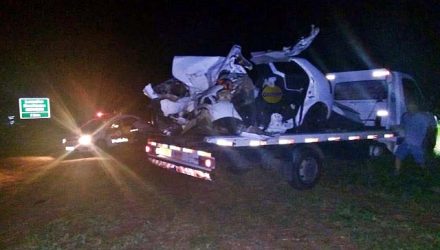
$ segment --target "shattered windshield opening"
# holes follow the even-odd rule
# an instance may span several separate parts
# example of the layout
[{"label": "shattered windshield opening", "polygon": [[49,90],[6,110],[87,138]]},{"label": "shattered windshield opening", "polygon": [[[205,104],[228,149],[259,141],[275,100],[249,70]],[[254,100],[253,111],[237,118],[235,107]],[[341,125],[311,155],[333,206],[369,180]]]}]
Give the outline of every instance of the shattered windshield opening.
[{"label": "shattered windshield opening", "polygon": [[387,98],[387,93],[386,82],[382,80],[370,80],[366,81],[344,82],[336,84],[335,89],[335,100],[383,100]]}]

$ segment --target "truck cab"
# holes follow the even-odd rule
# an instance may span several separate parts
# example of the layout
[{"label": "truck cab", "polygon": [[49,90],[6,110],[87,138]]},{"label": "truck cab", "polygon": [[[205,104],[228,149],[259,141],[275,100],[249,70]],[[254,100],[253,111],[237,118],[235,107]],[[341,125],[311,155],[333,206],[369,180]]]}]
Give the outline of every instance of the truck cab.
[{"label": "truck cab", "polygon": [[435,145],[437,133],[437,118],[430,112],[428,103],[424,97],[418,84],[413,77],[404,73],[381,68],[369,70],[341,72],[327,74],[326,77],[331,83],[333,92],[334,100],[332,111],[349,119],[354,122],[362,125],[366,129],[393,129],[401,124],[401,120],[404,113],[408,111],[408,105],[415,105],[420,112],[427,112],[432,118],[432,127],[429,128],[425,139],[427,151],[431,153]]},{"label": "truck cab", "polygon": [[326,74],[326,78],[331,82],[333,91],[334,101],[333,111],[340,114],[347,114],[351,113],[351,120],[362,123],[366,128],[373,127],[377,127],[389,129],[392,127],[400,124],[402,115],[406,112],[408,104],[414,104],[418,106],[419,110],[427,111],[427,104],[417,83],[410,75],[404,73],[382,69],[352,71]]}]

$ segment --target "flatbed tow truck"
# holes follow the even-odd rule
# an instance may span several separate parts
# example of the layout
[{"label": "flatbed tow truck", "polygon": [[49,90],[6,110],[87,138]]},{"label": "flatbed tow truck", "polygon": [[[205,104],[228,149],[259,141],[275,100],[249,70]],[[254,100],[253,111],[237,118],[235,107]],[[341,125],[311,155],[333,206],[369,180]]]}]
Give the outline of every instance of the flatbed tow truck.
[{"label": "flatbed tow truck", "polygon": [[[395,149],[397,140],[400,135],[398,130],[402,116],[407,110],[407,104],[413,103],[426,110],[423,96],[416,82],[408,74],[382,69],[333,73],[326,76],[331,85],[334,98],[333,111],[345,112],[345,117],[355,114],[363,125],[363,129],[325,129],[321,132],[287,133],[269,136],[261,136],[252,134],[237,136],[203,136],[199,137],[179,136],[166,136],[159,134],[149,134],[145,148],[149,160],[156,165],[183,174],[210,181],[214,180],[214,169],[219,166],[227,166],[237,170],[249,169],[259,164],[274,166],[273,157],[284,159],[278,168],[279,174],[295,188],[301,190],[313,188],[318,182],[325,159],[324,148],[338,147],[345,143],[357,143],[368,146],[369,154],[373,156],[387,148],[392,153]],[[428,111],[433,121],[433,127],[428,130],[425,139],[427,152],[432,151],[435,145],[435,139],[437,135],[437,118]],[[361,91],[362,98],[354,92]],[[365,98],[366,93],[371,95]]]},{"label": "flatbed tow truck", "polygon": [[[382,68],[324,74],[306,59],[296,56],[308,47],[319,32],[319,28],[313,26],[310,35],[302,39],[295,45],[279,51],[251,52],[251,64],[241,54],[241,46],[234,46],[226,58],[214,57],[174,57],[172,75],[196,93],[194,86],[202,87],[215,81],[207,81],[206,77],[212,75],[210,70],[215,69],[221,72],[214,62],[223,61],[221,68],[238,74],[248,74],[256,88],[245,93],[249,96],[253,94],[259,116],[267,120],[270,116],[270,123],[261,125],[265,133],[256,134],[246,133],[232,133],[240,136],[205,136],[193,137],[183,134],[165,136],[159,133],[147,135],[147,144],[145,148],[149,160],[155,165],[184,174],[207,180],[213,180],[213,173],[216,167],[221,165],[240,171],[249,169],[257,165],[272,166],[277,165],[280,174],[296,189],[309,189],[315,186],[319,179],[324,161],[324,149],[334,149],[345,144],[351,146],[364,145],[368,147],[370,155],[375,155],[385,148],[394,153],[402,117],[410,105],[414,105],[432,117],[432,126],[428,130],[425,137],[426,151],[433,151],[437,131],[437,118],[430,112],[418,84],[410,75]],[[165,100],[161,108],[164,114],[182,114],[179,102]],[[211,118],[216,118],[218,110],[213,107],[225,107],[218,95],[208,103]],[[148,84],[143,92],[151,98],[158,97]],[[222,109],[223,116],[231,116],[237,118],[233,109]],[[272,117],[276,128],[287,126],[287,130],[271,129]],[[214,85],[206,91],[201,93],[205,95],[219,86]],[[277,158],[282,158],[281,164],[273,164]],[[229,107],[234,107],[230,102]]]},{"label": "flatbed tow truck", "polygon": [[[319,179],[324,157],[324,153],[320,146],[324,144],[329,145],[343,142],[358,141],[365,141],[373,146],[383,143],[393,144],[396,140],[397,132],[389,130],[372,130],[370,131],[335,132],[293,134],[286,134],[264,138],[251,138],[240,136],[209,136],[202,138],[189,138],[183,137],[179,140],[159,135],[150,137],[145,149],[150,161],[157,166],[191,176],[207,180],[213,180],[213,172],[218,164],[222,164],[227,159],[232,159],[233,168],[240,170],[249,168],[260,163],[271,164],[270,159],[260,159],[268,156],[269,152],[283,155],[283,159],[289,158],[278,170],[293,187],[300,190],[312,188]],[[263,156],[260,149],[266,152]]]}]

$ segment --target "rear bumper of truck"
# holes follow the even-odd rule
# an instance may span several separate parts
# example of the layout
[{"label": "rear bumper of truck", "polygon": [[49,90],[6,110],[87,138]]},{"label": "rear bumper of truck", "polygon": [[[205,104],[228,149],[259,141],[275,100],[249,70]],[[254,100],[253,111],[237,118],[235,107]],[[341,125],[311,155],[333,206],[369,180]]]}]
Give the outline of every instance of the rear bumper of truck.
[{"label": "rear bumper of truck", "polygon": [[158,143],[154,141],[149,141],[145,147],[145,151],[147,154],[149,161],[155,165],[173,171],[183,174],[202,179],[212,181],[212,172],[215,168],[215,159],[210,152],[192,149],[168,144]]},{"label": "rear bumper of truck", "polygon": [[[145,148],[149,161],[160,167],[180,173],[207,180],[213,180],[212,173],[216,166],[216,160],[208,150],[215,152],[219,158],[226,149],[233,149],[238,152],[239,148],[277,147],[290,148],[304,144],[332,143],[356,141],[375,141],[386,144],[394,145],[397,133],[389,130],[372,130],[370,131],[333,132],[294,134],[286,134],[269,137],[220,136],[210,136],[193,140],[186,138],[182,138],[150,137]],[[180,143],[177,145],[172,145],[175,143]],[[188,145],[184,147],[179,145]],[[204,151],[197,149],[204,149]]]}]

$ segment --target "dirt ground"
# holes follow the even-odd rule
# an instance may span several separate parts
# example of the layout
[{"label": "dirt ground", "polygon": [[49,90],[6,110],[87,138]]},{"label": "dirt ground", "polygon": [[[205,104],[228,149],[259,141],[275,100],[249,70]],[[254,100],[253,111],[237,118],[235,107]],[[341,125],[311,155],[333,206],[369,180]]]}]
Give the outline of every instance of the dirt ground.
[{"label": "dirt ground", "polygon": [[[368,248],[413,249],[437,249],[440,245],[440,224],[438,194],[434,192],[426,199],[417,200],[413,193],[406,196],[384,192],[377,192],[373,184],[366,184],[355,178],[359,174],[371,173],[367,171],[360,173],[350,170],[352,161],[339,161],[334,166],[348,171],[326,171],[319,185],[308,191],[296,191],[280,178],[276,172],[259,168],[242,175],[231,174],[218,166],[215,182],[208,182],[177,174],[149,165],[143,153],[127,150],[108,155],[58,160],[53,156],[29,156],[3,157],[0,161],[0,248],[5,249],[364,249]],[[372,182],[378,181],[378,177],[371,176]]]}]

